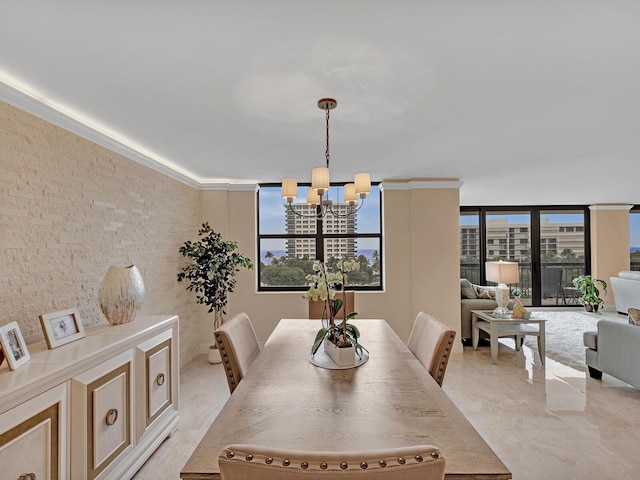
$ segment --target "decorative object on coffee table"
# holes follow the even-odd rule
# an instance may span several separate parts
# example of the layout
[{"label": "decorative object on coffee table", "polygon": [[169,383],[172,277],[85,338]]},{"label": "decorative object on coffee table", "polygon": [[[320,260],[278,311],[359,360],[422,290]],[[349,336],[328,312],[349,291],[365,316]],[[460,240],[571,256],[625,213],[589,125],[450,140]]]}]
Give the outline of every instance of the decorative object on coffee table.
[{"label": "decorative object on coffee table", "polygon": [[531,314],[526,309],[522,303],[520,299],[520,291],[516,289],[512,293],[515,303],[513,310],[511,314],[511,318],[518,319],[522,318],[526,319],[530,318]]},{"label": "decorative object on coffee table", "polygon": [[143,303],[145,294],[145,288],[142,276],[135,265],[130,265],[123,268],[113,266],[109,267],[100,287],[98,294],[99,303],[102,311],[108,321],[112,325],[118,325],[132,321],[135,317]]},{"label": "decorative object on coffee table", "polygon": [[495,290],[495,299],[498,306],[493,313],[496,318],[510,318],[511,313],[508,309],[510,291],[507,284],[514,283],[518,283],[519,277],[518,262],[506,262],[501,260],[486,262],[486,278],[487,280],[498,284]]}]

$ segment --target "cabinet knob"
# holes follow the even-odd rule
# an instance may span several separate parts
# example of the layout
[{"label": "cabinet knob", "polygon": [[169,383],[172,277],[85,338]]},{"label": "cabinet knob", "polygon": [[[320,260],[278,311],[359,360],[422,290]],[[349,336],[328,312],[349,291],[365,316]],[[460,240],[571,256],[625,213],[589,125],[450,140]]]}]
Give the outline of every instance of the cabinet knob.
[{"label": "cabinet knob", "polygon": [[163,373],[159,373],[156,378],[155,382],[158,386],[162,386],[164,384],[165,380],[165,376]]},{"label": "cabinet knob", "polygon": [[114,408],[110,409],[109,409],[106,415],[105,420],[106,425],[110,426],[115,424],[117,420],[118,416],[118,410]]},{"label": "cabinet knob", "polygon": [[36,474],[34,473],[27,473],[20,475],[18,478],[18,480],[36,480]]}]

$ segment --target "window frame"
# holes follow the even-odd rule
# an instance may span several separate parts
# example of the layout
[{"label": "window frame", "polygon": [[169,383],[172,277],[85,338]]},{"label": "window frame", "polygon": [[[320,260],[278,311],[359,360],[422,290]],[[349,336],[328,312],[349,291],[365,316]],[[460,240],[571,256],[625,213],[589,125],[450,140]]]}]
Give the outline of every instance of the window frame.
[{"label": "window frame", "polygon": [[[631,215],[640,215],[640,204],[637,204],[632,206],[629,210],[629,217],[630,215],[629,221],[630,227],[631,225]],[[634,262],[632,262],[631,255],[631,251],[630,249],[629,256],[629,269],[633,271],[638,271],[640,270],[640,266],[637,266],[637,262],[634,266]],[[630,247],[632,246],[631,244]]]},{"label": "window frame", "polygon": [[[380,284],[376,285],[348,285],[344,290],[353,291],[383,291],[384,287],[383,218],[383,197],[379,182],[371,182],[372,186],[378,187],[379,203],[378,217],[379,221],[379,233],[361,233],[345,234],[331,233],[325,234],[322,230],[322,223],[321,219],[316,219],[316,234],[261,234],[260,229],[260,188],[281,187],[280,183],[259,183],[256,192],[256,207],[257,257],[256,268],[258,292],[295,292],[308,290],[308,286],[304,285],[296,286],[269,286],[261,285],[260,279],[262,262],[260,249],[261,241],[267,239],[307,239],[315,241],[315,258],[324,262],[324,247],[326,239],[354,238],[356,240],[360,238],[377,238],[379,244]],[[343,187],[347,182],[331,182],[329,187]],[[297,187],[309,187],[311,183],[299,183]]]}]

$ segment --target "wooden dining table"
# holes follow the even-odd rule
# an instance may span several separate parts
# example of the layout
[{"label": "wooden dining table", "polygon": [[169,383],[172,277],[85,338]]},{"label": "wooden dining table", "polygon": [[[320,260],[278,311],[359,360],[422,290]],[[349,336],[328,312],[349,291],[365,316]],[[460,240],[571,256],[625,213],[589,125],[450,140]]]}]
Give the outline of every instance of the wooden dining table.
[{"label": "wooden dining table", "polygon": [[234,443],[249,443],[295,450],[329,451],[364,450],[427,444],[439,447],[446,458],[446,479],[512,479],[511,473],[489,446],[385,321],[378,319],[351,320],[361,332],[361,342],[369,352],[369,360],[356,368],[336,370],[317,367],[309,361],[310,347],[321,324],[319,320],[299,319],[282,319],[255,360],[181,471],[181,479],[220,479],[218,456],[226,445]]}]

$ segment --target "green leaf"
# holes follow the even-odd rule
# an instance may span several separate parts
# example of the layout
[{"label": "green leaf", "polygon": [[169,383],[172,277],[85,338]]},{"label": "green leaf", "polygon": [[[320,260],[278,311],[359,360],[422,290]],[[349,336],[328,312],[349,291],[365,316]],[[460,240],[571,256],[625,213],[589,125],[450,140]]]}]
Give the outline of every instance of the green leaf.
[{"label": "green leaf", "polygon": [[338,298],[335,298],[333,301],[333,309],[334,315],[337,315],[340,310],[342,307],[343,303],[342,299]]},{"label": "green leaf", "polygon": [[356,312],[352,312],[348,314],[347,314],[345,318],[345,322],[346,321],[350,320],[354,318],[359,314]]},{"label": "green leaf", "polygon": [[314,355],[318,350],[324,339],[327,335],[329,331],[329,328],[325,328],[323,327],[318,331],[315,339],[311,349],[311,355]]}]

